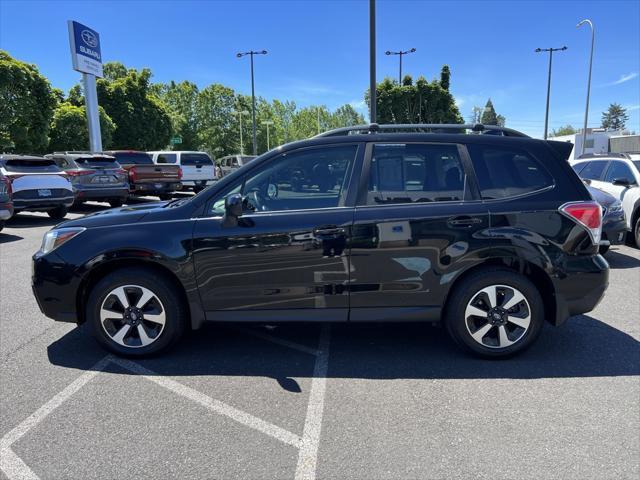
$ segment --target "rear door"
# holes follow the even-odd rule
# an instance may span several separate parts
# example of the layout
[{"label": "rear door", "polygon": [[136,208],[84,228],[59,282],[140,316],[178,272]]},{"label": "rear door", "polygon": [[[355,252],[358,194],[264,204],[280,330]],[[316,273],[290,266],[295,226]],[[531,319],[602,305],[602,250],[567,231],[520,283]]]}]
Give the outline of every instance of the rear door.
[{"label": "rear door", "polygon": [[351,247],[350,319],[354,321],[367,321],[392,318],[400,320],[437,320],[450,281],[460,269],[478,262],[490,248],[490,241],[481,233],[489,227],[488,210],[478,197],[469,160],[463,147],[452,143],[376,143],[368,146],[360,193],[355,214]]}]

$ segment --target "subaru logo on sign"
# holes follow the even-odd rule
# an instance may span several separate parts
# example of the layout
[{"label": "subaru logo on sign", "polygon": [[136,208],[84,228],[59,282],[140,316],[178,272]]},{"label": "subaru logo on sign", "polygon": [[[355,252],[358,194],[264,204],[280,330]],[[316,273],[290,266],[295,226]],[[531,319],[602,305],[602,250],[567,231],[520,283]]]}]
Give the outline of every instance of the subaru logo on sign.
[{"label": "subaru logo on sign", "polygon": [[98,40],[96,36],[92,31],[88,30],[83,30],[81,33],[81,37],[84,43],[93,48],[95,48],[98,44]]}]

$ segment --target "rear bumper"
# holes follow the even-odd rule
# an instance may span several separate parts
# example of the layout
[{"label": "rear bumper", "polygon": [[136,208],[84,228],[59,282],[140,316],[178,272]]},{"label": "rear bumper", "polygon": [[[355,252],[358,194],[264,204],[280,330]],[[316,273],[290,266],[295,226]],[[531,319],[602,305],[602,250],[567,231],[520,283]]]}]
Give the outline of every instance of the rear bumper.
[{"label": "rear bumper", "polygon": [[123,200],[127,198],[129,194],[129,190],[128,186],[119,186],[117,187],[104,187],[84,188],[80,187],[75,190],[77,200],[102,199],[119,199]]},{"label": "rear bumper", "polygon": [[174,192],[180,188],[180,182],[176,182],[174,183],[161,183],[135,184],[130,186],[130,193],[135,194],[143,195],[152,194],[162,194]]},{"label": "rear bumper", "polygon": [[624,243],[625,236],[627,231],[627,224],[623,214],[619,216],[611,218],[605,216],[602,229],[603,233],[603,238],[608,241],[612,245],[616,245]]},{"label": "rear bumper", "polygon": [[44,199],[46,198],[26,199],[17,199],[13,201],[14,209],[17,211],[44,211],[54,209],[61,206],[70,207],[73,203],[76,197],[72,196],[65,197],[53,198]]},{"label": "rear bumper", "polygon": [[556,325],[562,324],[569,317],[591,311],[596,307],[603,297],[608,286],[609,272],[609,266],[606,260],[600,255],[592,256],[575,256],[567,257],[562,273],[555,276],[553,280],[556,293]]},{"label": "rear bumper", "polygon": [[12,204],[0,204],[0,221],[4,221],[10,219],[13,215],[14,209]]}]

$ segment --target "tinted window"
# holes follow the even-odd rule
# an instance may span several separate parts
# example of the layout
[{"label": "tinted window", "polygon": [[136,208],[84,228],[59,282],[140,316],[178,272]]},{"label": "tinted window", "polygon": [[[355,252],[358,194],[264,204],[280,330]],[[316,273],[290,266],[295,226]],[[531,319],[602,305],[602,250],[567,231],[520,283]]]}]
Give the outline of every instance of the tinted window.
[{"label": "tinted window", "polygon": [[130,164],[153,164],[151,156],[145,153],[139,152],[115,152],[114,155],[118,163],[127,165]]},{"label": "tinted window", "polygon": [[72,162],[67,159],[63,158],[55,158],[53,159],[58,166],[63,169],[76,168],[76,167]]},{"label": "tinted window", "polygon": [[157,159],[157,163],[160,164],[172,164],[176,163],[177,158],[177,154],[158,154]]},{"label": "tinted window", "polygon": [[580,174],[582,170],[586,167],[589,162],[581,162],[583,163],[574,164],[572,167],[574,171],[578,174]]},{"label": "tinted window", "polygon": [[640,160],[634,160],[633,163],[638,171],[639,173],[640,171]]},{"label": "tinted window", "polygon": [[[247,179],[246,175],[241,184],[230,187],[226,194],[241,192],[245,200],[246,210],[250,212],[263,212],[338,207],[342,201],[357,149],[355,145],[337,146],[307,149],[283,154],[262,166]],[[224,214],[224,195],[213,206],[211,214],[220,215]]]},{"label": "tinted window", "polygon": [[403,203],[450,201],[459,201],[464,199],[466,186],[466,176],[455,145],[399,144],[379,144],[374,146],[370,169],[369,185],[367,199],[367,205]]},{"label": "tinted window", "polygon": [[213,163],[209,156],[204,153],[193,153],[195,154],[187,153],[182,153],[181,156],[181,165],[189,166],[198,165],[212,165]]},{"label": "tinted window", "polygon": [[14,160],[6,160],[4,163],[6,170],[10,172],[22,172],[26,173],[37,172],[60,172],[60,169],[52,159],[32,160],[12,159]]},{"label": "tinted window", "polygon": [[481,145],[469,145],[469,151],[471,155],[483,199],[494,199],[520,195],[536,191],[554,185],[553,179],[543,166],[539,162],[524,151],[514,149]]},{"label": "tinted window", "polygon": [[630,182],[635,182],[635,178],[632,173],[630,168],[624,162],[618,161],[612,161],[608,169],[605,177],[605,181],[611,183],[615,179],[619,179],[626,178]]},{"label": "tinted window", "polygon": [[609,161],[601,160],[596,161],[592,161],[587,163],[589,164],[579,173],[582,178],[594,180],[600,180],[605,168]]}]

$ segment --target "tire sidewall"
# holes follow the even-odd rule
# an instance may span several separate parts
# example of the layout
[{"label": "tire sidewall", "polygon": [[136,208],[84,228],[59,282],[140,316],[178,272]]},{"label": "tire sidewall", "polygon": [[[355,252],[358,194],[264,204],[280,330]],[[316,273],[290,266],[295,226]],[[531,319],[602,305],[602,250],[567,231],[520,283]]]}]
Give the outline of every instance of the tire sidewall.
[{"label": "tire sidewall", "polygon": [[[111,273],[96,284],[89,295],[86,308],[86,319],[92,334],[101,345],[108,350],[121,356],[136,357],[150,356],[168,348],[184,333],[184,320],[180,299],[171,288],[173,286],[162,277],[153,272],[142,269],[126,269]],[[113,341],[108,335],[101,324],[100,315],[100,309],[106,297],[113,289],[125,285],[137,285],[147,288],[156,295],[163,305],[165,312],[165,326],[158,339],[144,347],[131,348],[123,346]]]},{"label": "tire sidewall", "polygon": [[[450,334],[457,343],[468,351],[480,356],[492,358],[502,358],[514,355],[528,348],[538,338],[544,323],[544,305],[541,296],[534,284],[524,277],[516,273],[504,270],[496,270],[487,272],[480,272],[471,276],[463,281],[448,303],[446,325]],[[523,294],[528,302],[531,313],[531,322],[529,328],[522,338],[512,345],[505,348],[492,348],[481,345],[472,338],[466,327],[465,310],[470,300],[482,289],[492,285],[503,285],[515,288]]]}]

